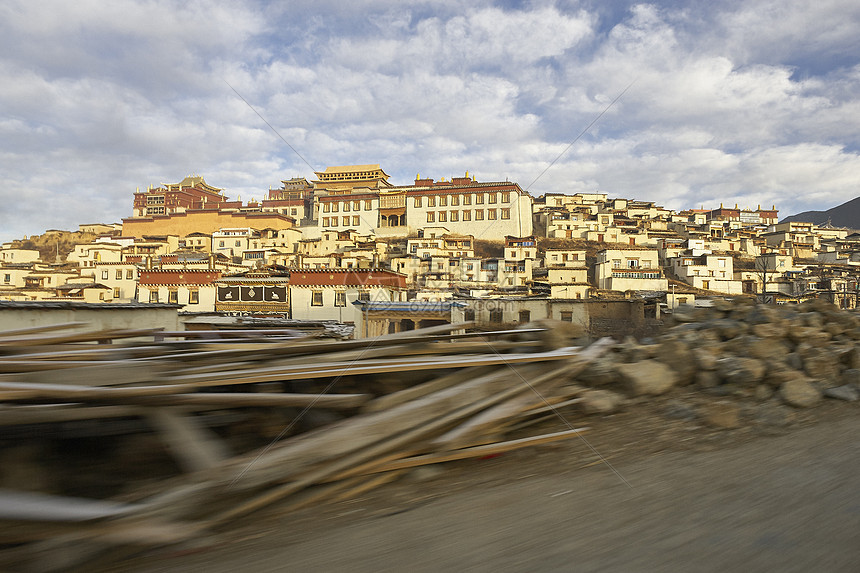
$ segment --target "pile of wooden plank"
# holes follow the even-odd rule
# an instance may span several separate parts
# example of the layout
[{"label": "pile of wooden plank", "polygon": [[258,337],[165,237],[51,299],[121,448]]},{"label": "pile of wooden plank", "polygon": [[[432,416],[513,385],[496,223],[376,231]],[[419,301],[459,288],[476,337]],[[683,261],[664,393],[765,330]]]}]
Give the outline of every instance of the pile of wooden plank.
[{"label": "pile of wooden plank", "polygon": [[[540,329],[464,334],[467,325],[446,325],[371,339],[340,341],[307,338],[284,330],[163,332],[158,330],[82,331],[78,323],[47,328],[0,332],[0,518],[0,569],[30,559],[42,559],[39,568],[51,568],[46,555],[83,558],[109,547],[141,547],[179,543],[227,529],[239,518],[276,503],[280,512],[355,496],[398,478],[411,468],[498,453],[579,435],[585,430],[568,425],[564,431],[523,437],[524,428],[543,416],[559,416],[556,408],[575,402],[579,387],[570,383],[580,370],[610,346],[603,340],[585,347],[557,347],[558,336],[543,337]],[[152,449],[170,453],[170,461],[154,471],[147,465]]]}]

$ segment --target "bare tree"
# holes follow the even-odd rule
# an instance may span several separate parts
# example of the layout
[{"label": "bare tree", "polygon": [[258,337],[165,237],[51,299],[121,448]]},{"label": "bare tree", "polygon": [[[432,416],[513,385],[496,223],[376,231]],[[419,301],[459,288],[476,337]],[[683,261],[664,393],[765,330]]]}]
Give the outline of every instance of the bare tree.
[{"label": "bare tree", "polygon": [[765,257],[761,256],[756,257],[755,266],[755,273],[762,285],[762,289],[759,298],[759,302],[766,302],[767,298],[767,287],[770,277],[776,273],[775,267],[776,263],[775,259]]}]

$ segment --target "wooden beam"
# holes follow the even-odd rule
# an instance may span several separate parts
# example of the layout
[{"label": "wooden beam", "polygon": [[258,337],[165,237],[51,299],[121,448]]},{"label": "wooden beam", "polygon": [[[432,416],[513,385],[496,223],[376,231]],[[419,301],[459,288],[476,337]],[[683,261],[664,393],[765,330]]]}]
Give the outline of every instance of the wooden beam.
[{"label": "wooden beam", "polygon": [[263,406],[292,407],[312,407],[335,409],[349,409],[361,406],[373,397],[369,394],[309,394],[287,393],[234,393],[230,392],[182,394],[184,386],[168,385],[132,387],[95,387],[57,384],[44,384],[0,382],[0,401],[57,401],[101,402],[157,406],[180,405],[219,405],[227,407]]},{"label": "wooden beam", "polygon": [[126,360],[91,362],[87,365],[53,370],[45,370],[13,373],[5,375],[7,381],[12,376],[19,381],[38,384],[54,384],[96,386],[104,386],[138,384],[143,384],[164,379],[167,375],[169,364],[158,359],[140,359],[138,360]]},{"label": "wooden beam", "polygon": [[275,367],[175,376],[170,379],[171,383],[184,384],[190,387],[200,387],[242,384],[299,379],[336,377],[345,375],[376,374],[388,372],[408,372],[418,370],[429,370],[477,366],[508,365],[571,359],[576,357],[578,347],[570,347],[541,353],[511,354],[495,354],[471,356],[443,356],[431,359],[422,358],[378,361],[361,361],[299,365],[291,367]]},{"label": "wooden beam", "polygon": [[0,348],[7,347],[48,345],[53,344],[73,342],[92,342],[107,341],[126,338],[147,337],[152,336],[161,331],[161,328],[149,328],[147,329],[115,329],[64,335],[48,336],[27,335],[4,339],[0,340]]},{"label": "wooden beam", "polygon": [[113,518],[129,514],[143,508],[139,505],[81,498],[52,495],[48,494],[6,489],[0,489],[0,520],[7,520],[37,522],[81,522]]},{"label": "wooden beam", "polygon": [[422,397],[427,395],[450,387],[457,384],[486,375],[491,372],[493,367],[470,367],[453,372],[446,375],[400,391],[384,395],[368,403],[363,410],[364,413],[378,412]]},{"label": "wooden beam", "polygon": [[61,330],[65,330],[87,326],[90,323],[78,321],[76,322],[70,322],[17,329],[0,331],[0,339],[11,338]]},{"label": "wooden beam", "polygon": [[[182,484],[149,498],[148,511],[179,517],[186,514],[218,493],[236,496],[271,484],[294,480],[266,491],[214,517],[206,526],[213,527],[260,508],[348,470],[431,436],[455,423],[521,391],[520,387],[510,388],[510,372],[498,371],[479,379],[435,393],[423,399],[407,403],[386,411],[353,417],[333,426],[290,438],[279,444],[258,454],[235,459],[215,472],[207,472],[200,483]],[[530,365],[518,367],[532,370],[541,367]]]},{"label": "wooden beam", "polygon": [[259,456],[234,461],[233,477],[228,478],[233,487],[249,488],[288,478],[305,470],[317,463],[342,457],[349,453],[390,438],[409,429],[426,425],[446,414],[474,404],[489,397],[495,398],[510,387],[512,383],[510,373],[506,370],[496,370],[482,377],[468,381],[387,410],[351,417],[333,425],[289,438]]},{"label": "wooden beam", "polygon": [[562,368],[533,378],[524,378],[517,380],[522,386],[523,393],[484,411],[432,441],[431,446],[435,449],[453,449],[472,445],[486,435],[499,431],[500,427],[506,425],[515,417],[537,401],[546,403],[547,390],[560,384],[563,378],[575,376],[608,349],[609,344],[606,340],[589,346]]},{"label": "wooden beam", "polygon": [[[214,517],[209,523],[208,527],[214,527],[248,513],[259,509],[304,489],[314,484],[324,482],[327,478],[413,443],[435,433],[459,420],[467,417],[513,395],[512,389],[507,389],[470,403],[466,406],[449,410],[447,414],[418,425],[404,432],[389,434],[389,438],[378,442],[372,446],[356,450],[349,454],[335,459],[321,465],[291,482],[273,488]],[[248,479],[249,470],[241,475],[230,484],[232,488],[243,488],[253,484],[260,485],[257,479]],[[284,473],[293,473],[282,466],[279,471],[281,475],[255,476],[264,477],[267,482],[285,481],[290,478]],[[513,392],[519,392],[520,388],[514,388]]]},{"label": "wooden beam", "polygon": [[53,404],[46,405],[0,406],[0,426],[9,426],[63,422],[112,418],[137,417],[141,415],[141,409],[137,407],[112,405],[106,406],[83,407],[72,404]]},{"label": "wooden beam", "polygon": [[224,460],[228,458],[228,453],[226,447],[217,436],[199,424],[192,415],[188,415],[169,408],[155,408],[148,413],[147,417],[163,439],[179,465],[187,472],[204,470],[216,467]]},{"label": "wooden beam", "polygon": [[578,428],[559,432],[466,448],[457,450],[434,453],[388,462],[375,468],[365,470],[368,474],[381,472],[394,471],[425,465],[498,454],[522,448],[556,441],[580,435],[586,432],[590,428]]}]

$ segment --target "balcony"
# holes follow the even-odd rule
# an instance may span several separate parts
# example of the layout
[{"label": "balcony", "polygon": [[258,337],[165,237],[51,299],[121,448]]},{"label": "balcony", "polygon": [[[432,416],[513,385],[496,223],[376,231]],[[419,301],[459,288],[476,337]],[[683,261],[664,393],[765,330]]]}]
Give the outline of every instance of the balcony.
[{"label": "balcony", "polygon": [[406,197],[405,193],[401,193],[397,194],[379,194],[379,209],[405,209],[406,205]]},{"label": "balcony", "polygon": [[662,278],[662,271],[658,269],[641,269],[628,268],[624,269],[612,269],[611,277],[614,278],[641,279],[658,279]]}]

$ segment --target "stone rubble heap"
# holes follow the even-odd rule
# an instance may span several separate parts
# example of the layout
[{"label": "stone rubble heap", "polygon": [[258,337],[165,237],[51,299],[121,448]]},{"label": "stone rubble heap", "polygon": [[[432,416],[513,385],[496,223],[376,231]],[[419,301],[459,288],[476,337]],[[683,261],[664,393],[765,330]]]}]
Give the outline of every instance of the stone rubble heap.
[{"label": "stone rubble heap", "polygon": [[619,344],[580,374],[577,381],[591,389],[582,394],[581,409],[586,413],[611,413],[628,398],[662,395],[677,387],[685,386],[716,398],[701,415],[710,426],[737,427],[737,405],[726,398],[748,398],[759,402],[780,403],[796,408],[812,408],[826,398],[856,402],[860,397],[860,313],[840,310],[827,303],[813,301],[799,305],[775,306],[757,305],[749,300],[720,301],[708,308],[680,308],[660,335],[640,342],[630,338]]}]

